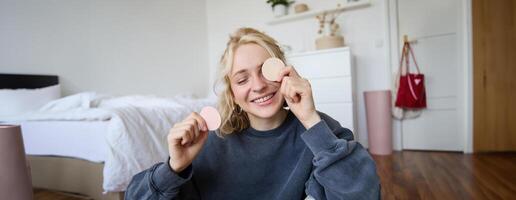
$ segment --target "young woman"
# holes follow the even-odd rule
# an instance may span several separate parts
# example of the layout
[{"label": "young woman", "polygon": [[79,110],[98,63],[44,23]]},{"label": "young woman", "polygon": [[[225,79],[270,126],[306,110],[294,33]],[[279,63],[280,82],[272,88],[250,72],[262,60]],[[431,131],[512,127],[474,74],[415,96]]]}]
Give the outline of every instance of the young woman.
[{"label": "young woman", "polygon": [[[166,162],[160,163],[134,176],[126,192],[126,199],[263,199],[300,200],[309,196],[318,200],[327,199],[380,199],[380,186],[374,162],[368,153],[358,142],[354,141],[352,132],[327,115],[316,111],[309,82],[298,75],[293,67],[285,67],[281,73],[282,77],[276,81],[269,81],[262,76],[261,67],[265,60],[271,57],[275,57],[285,61],[284,55],[274,39],[256,30],[249,28],[241,28],[231,36],[221,60],[221,77],[225,87],[219,99],[219,108],[223,123],[217,132],[209,132],[205,122],[198,113],[193,113],[170,130],[168,137],[168,149],[170,158]],[[285,102],[289,109],[284,109]]]}]

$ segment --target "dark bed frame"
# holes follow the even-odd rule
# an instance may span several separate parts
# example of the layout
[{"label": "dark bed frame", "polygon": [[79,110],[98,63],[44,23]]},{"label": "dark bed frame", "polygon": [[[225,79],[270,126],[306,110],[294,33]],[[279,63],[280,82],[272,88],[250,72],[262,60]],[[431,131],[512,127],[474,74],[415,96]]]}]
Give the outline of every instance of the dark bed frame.
[{"label": "dark bed frame", "polygon": [[0,89],[34,89],[46,87],[55,85],[59,84],[59,80],[58,76],[52,75],[36,75],[14,74],[0,74]]}]

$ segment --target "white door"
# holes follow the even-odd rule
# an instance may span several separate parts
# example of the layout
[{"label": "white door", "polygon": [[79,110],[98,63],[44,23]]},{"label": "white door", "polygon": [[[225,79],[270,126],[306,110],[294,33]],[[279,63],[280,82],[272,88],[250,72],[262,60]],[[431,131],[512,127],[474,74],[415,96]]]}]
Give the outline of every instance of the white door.
[{"label": "white door", "polygon": [[[409,40],[416,40],[412,44],[417,61],[421,70],[425,74],[427,98],[427,109],[423,111],[422,115],[415,119],[405,119],[400,124],[402,149],[463,151],[464,136],[461,130],[462,117],[459,107],[461,99],[459,95],[459,89],[463,80],[459,74],[462,57],[461,40],[461,1],[455,0],[439,0],[435,1],[423,0],[398,0],[394,2],[397,9],[397,33],[398,43],[395,47],[399,53],[402,47],[403,35],[408,35]],[[412,72],[416,68],[411,68]]]}]

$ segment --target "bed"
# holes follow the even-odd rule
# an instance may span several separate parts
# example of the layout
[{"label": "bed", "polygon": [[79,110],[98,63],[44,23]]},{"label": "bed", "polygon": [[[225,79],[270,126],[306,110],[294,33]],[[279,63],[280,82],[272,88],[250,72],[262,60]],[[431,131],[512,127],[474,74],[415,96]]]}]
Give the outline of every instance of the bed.
[{"label": "bed", "polygon": [[[23,134],[25,147],[31,167],[33,186],[37,187],[84,194],[96,199],[123,199],[123,192],[134,174],[155,164],[166,159],[167,155],[166,142],[166,135],[171,126],[193,111],[197,111],[207,105],[215,105],[215,99],[196,99],[189,96],[182,96],[171,98],[165,98],[142,96],[108,97],[94,93],[81,93],[63,98],[56,98],[42,106],[36,111],[18,115],[13,118],[4,118],[3,121],[14,122],[21,125]],[[4,90],[34,89],[58,86],[58,78],[54,76],[35,76],[4,74],[0,74],[0,96]],[[16,84],[3,84],[15,80]],[[38,84],[33,83],[38,78]]]}]

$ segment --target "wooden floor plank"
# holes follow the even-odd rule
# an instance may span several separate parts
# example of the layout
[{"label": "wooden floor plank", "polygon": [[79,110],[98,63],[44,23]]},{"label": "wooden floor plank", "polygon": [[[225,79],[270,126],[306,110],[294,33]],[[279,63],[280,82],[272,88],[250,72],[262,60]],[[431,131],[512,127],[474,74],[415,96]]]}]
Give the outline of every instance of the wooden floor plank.
[{"label": "wooden floor plank", "polygon": [[382,199],[493,199],[516,199],[516,153],[496,153],[468,154],[445,152],[401,151],[403,152],[395,152],[391,155],[385,156],[380,156],[372,155],[377,164],[377,170],[381,179],[382,187]]}]

